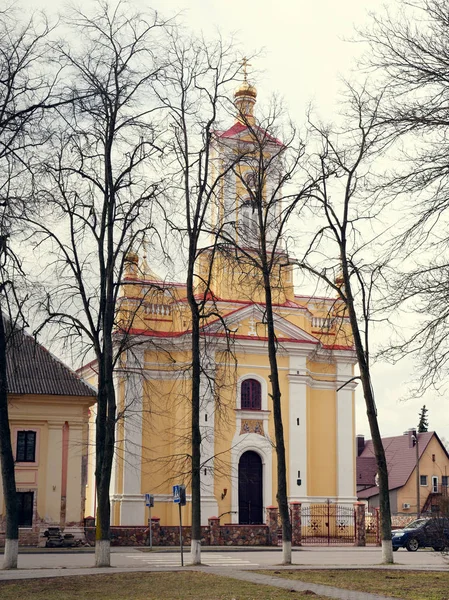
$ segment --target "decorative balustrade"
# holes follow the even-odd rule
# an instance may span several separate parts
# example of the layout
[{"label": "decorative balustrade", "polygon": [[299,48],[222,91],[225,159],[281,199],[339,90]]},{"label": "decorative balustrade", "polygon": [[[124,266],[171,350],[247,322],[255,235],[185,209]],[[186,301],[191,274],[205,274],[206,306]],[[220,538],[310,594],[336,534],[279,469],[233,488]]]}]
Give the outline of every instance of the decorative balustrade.
[{"label": "decorative balustrade", "polygon": [[329,329],[331,328],[333,323],[332,324],[333,319],[329,317],[312,317],[312,328],[317,329]]},{"label": "decorative balustrade", "polygon": [[172,312],[170,305],[166,305],[154,303],[146,303],[144,306],[144,311],[146,315],[166,316],[170,316]]}]

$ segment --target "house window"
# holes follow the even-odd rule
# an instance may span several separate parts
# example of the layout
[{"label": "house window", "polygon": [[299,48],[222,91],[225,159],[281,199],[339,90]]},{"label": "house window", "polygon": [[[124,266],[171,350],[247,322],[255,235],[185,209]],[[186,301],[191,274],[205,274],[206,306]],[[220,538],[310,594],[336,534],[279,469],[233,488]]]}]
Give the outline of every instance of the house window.
[{"label": "house window", "polygon": [[449,476],[445,475],[442,476],[442,481],[441,483],[442,487],[447,489],[449,485]]},{"label": "house window", "polygon": [[18,506],[18,523],[19,527],[32,527],[33,508],[34,492],[17,492]]},{"label": "house window", "polygon": [[16,458],[16,462],[35,462],[36,440],[36,431],[17,431]]},{"label": "house window", "polygon": [[438,493],[438,477],[436,476],[432,476],[432,493]]},{"label": "house window", "polygon": [[420,485],[423,486],[427,486],[428,484],[428,476],[426,475],[420,475]]},{"label": "house window", "polygon": [[251,379],[247,379],[242,382],[241,387],[241,409],[257,410],[261,410],[261,384],[257,380]]}]

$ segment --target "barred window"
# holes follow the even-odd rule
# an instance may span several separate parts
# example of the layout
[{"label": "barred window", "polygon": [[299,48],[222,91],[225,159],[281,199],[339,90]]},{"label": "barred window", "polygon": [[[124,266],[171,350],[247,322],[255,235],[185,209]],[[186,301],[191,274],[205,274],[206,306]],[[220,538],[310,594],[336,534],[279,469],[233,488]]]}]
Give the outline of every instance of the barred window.
[{"label": "barred window", "polygon": [[241,387],[241,409],[257,410],[261,410],[261,384],[257,380],[251,379],[247,379],[242,382]]}]

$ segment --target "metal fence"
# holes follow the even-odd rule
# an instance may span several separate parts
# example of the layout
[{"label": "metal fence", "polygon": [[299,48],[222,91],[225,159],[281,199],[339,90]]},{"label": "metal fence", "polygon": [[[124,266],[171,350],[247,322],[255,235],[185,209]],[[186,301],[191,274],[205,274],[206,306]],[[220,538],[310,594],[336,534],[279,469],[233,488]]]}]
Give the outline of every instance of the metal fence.
[{"label": "metal fence", "polygon": [[345,544],[354,544],[356,539],[356,521],[354,507],[328,502],[327,503],[313,504],[301,507],[301,538],[302,544],[336,545]]}]

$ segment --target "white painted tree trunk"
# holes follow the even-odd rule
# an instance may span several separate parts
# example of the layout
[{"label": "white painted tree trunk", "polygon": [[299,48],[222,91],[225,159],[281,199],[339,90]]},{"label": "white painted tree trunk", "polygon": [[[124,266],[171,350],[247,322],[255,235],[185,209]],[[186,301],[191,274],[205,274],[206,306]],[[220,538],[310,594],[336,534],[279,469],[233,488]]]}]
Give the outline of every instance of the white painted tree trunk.
[{"label": "white painted tree trunk", "polygon": [[191,543],[191,564],[194,565],[200,565],[201,563],[201,541],[199,540],[192,540]]},{"label": "white painted tree trunk", "polygon": [[393,556],[392,541],[390,540],[382,540],[382,563],[385,564],[393,564],[394,562]]},{"label": "white painted tree trunk", "polygon": [[6,539],[5,542],[4,554],[4,558],[2,568],[5,569],[16,569],[18,564],[18,540],[16,539],[10,540],[12,539]]},{"label": "white painted tree trunk", "polygon": [[290,541],[283,541],[282,544],[282,551],[283,555],[282,564],[287,565],[293,564],[292,563],[292,545]]},{"label": "white painted tree trunk", "polygon": [[110,540],[97,540],[95,546],[95,567],[111,567],[110,558]]}]

